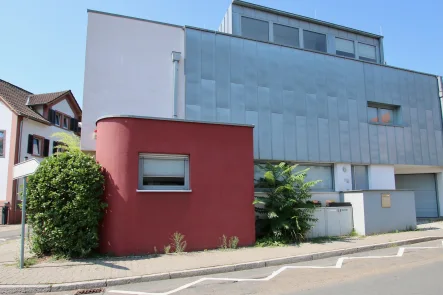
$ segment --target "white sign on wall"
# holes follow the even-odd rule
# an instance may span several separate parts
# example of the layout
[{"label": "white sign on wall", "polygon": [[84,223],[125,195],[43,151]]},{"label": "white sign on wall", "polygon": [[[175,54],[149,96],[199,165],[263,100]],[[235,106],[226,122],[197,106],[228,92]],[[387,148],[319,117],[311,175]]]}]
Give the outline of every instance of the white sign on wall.
[{"label": "white sign on wall", "polygon": [[14,180],[20,178],[25,177],[34,173],[37,169],[39,165],[39,162],[35,159],[34,158],[14,165],[13,170],[13,178]]}]

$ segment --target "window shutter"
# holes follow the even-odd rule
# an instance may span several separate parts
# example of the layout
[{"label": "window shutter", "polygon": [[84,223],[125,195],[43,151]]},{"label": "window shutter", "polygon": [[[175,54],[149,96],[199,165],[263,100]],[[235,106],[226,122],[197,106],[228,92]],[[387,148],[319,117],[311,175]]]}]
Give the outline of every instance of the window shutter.
[{"label": "window shutter", "polygon": [[49,109],[48,114],[48,121],[49,121],[54,124],[55,122],[55,111],[51,109]]},{"label": "window shutter", "polygon": [[28,154],[32,154],[33,150],[33,135],[29,134],[28,137],[28,141],[27,152]]},{"label": "window shutter", "polygon": [[49,150],[50,140],[46,139],[44,139],[43,155],[45,157],[49,156]]},{"label": "window shutter", "polygon": [[77,120],[75,118],[71,118],[70,121],[70,130],[76,132],[77,130]]}]

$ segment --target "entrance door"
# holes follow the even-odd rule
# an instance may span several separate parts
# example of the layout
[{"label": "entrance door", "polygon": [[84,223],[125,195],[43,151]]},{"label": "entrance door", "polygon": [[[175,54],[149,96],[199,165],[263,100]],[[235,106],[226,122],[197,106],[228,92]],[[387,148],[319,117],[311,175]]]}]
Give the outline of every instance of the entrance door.
[{"label": "entrance door", "polygon": [[416,213],[417,217],[438,217],[438,209],[437,200],[436,185],[435,174],[395,174],[396,184],[396,189],[414,190],[415,194]]}]

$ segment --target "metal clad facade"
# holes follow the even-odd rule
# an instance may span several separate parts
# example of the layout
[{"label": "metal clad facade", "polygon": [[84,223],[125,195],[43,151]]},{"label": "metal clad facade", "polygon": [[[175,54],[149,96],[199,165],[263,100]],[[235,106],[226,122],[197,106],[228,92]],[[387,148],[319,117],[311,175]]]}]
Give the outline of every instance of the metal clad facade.
[{"label": "metal clad facade", "polygon": [[[186,27],[186,73],[186,119],[193,120],[254,124],[254,154],[256,159],[269,160],[285,160],[315,162],[347,162],[366,164],[417,164],[443,166],[442,122],[436,78],[432,76],[326,55],[228,36]],[[374,125],[367,122],[367,101],[400,105],[399,117],[402,127]]]}]

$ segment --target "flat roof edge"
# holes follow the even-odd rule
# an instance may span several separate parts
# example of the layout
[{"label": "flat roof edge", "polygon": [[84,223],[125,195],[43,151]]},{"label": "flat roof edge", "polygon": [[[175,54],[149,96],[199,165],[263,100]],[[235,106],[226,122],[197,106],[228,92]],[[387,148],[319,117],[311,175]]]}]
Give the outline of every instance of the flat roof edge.
[{"label": "flat roof edge", "polygon": [[233,0],[232,4],[259,10],[288,17],[295,18],[309,22],[334,28],[351,32],[369,37],[378,39],[383,38],[383,36],[376,34],[340,25],[319,20],[304,16],[284,11],[279,10],[264,6],[248,2],[237,0]]},{"label": "flat roof edge", "polygon": [[151,23],[165,25],[183,29],[185,27],[183,26],[178,25],[162,22],[146,19],[135,17],[128,16],[112,13],[95,10],[89,9],[87,9],[87,13],[92,13],[99,14],[116,17],[134,20],[146,22],[150,22]]},{"label": "flat roof edge", "polygon": [[100,121],[104,119],[115,118],[121,118],[140,119],[151,120],[164,121],[175,122],[192,123],[196,123],[214,125],[224,125],[228,126],[247,127],[254,128],[255,126],[250,124],[228,123],[221,122],[203,121],[190,120],[180,119],[170,118],[154,117],[148,116],[126,115],[105,115],[107,116],[103,116],[99,117],[96,121],[96,124]]},{"label": "flat roof edge", "polygon": [[391,68],[419,74],[436,77],[439,77],[440,75],[429,73],[422,72],[394,66],[377,63],[371,62],[366,61],[333,54],[325,52],[315,51],[303,48],[299,48],[275,43],[271,42],[256,40],[237,35],[231,34],[226,33],[218,31],[206,29],[190,26],[184,26],[185,29],[190,29],[197,30],[205,32],[228,36],[230,37],[242,39],[260,43],[268,44],[283,47],[319,54],[350,60],[356,62],[360,62],[366,64],[370,64],[388,68]]}]

